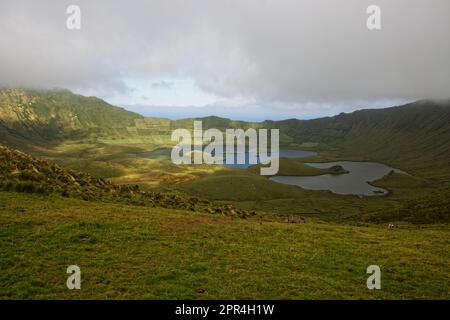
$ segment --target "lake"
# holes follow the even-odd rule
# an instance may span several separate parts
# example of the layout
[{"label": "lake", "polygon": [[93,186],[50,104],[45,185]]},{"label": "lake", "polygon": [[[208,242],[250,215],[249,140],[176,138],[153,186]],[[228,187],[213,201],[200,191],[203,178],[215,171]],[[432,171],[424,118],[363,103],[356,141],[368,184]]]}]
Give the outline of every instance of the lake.
[{"label": "lake", "polygon": [[[311,151],[302,150],[284,149],[280,149],[279,153],[279,157],[282,158],[282,157],[287,158],[301,158],[313,156],[317,155],[317,152]],[[245,163],[243,164],[236,164],[236,154],[235,157],[235,164],[223,164],[227,167],[230,168],[243,169],[247,168],[252,164],[249,164],[249,155],[248,150],[245,155]],[[258,159],[258,164],[259,162],[259,157]]]},{"label": "lake", "polygon": [[[325,169],[337,165],[341,166],[350,173],[343,174],[327,174],[316,176],[274,176],[269,179],[275,182],[296,186],[310,190],[329,190],[336,194],[349,195],[361,195],[368,196],[385,195],[389,192],[384,189],[370,185],[370,182],[376,181],[386,175],[392,170],[399,173],[408,174],[402,171],[380,163],[372,162],[338,161],[337,162],[315,163],[304,163],[310,166]],[[162,148],[147,152],[135,153],[138,156],[155,159],[165,159],[170,160],[171,148]],[[280,157],[291,158],[303,158],[317,155],[317,152],[304,150],[280,149]],[[248,150],[246,150],[245,157],[245,163],[241,164],[224,164],[227,168],[242,169],[250,167]]]},{"label": "lake", "polygon": [[[134,153],[135,156],[153,159],[170,160],[171,154],[171,148],[160,148],[150,151]],[[302,158],[317,155],[317,152],[302,150],[284,149],[280,149],[279,153],[280,157],[293,158]],[[241,164],[236,164],[237,160],[237,154],[235,151],[235,164],[225,164],[223,165],[229,168],[243,169],[247,168],[251,165],[249,162],[249,155],[248,148],[246,148],[245,157],[245,163]],[[224,160],[226,155],[224,151]],[[259,164],[259,157],[258,162]]]},{"label": "lake", "polygon": [[388,193],[388,190],[373,186],[368,183],[380,179],[391,171],[406,174],[405,172],[380,163],[370,162],[336,161],[338,162],[316,163],[305,163],[310,166],[323,169],[338,165],[349,171],[349,173],[336,175],[331,174],[327,174],[316,176],[275,176],[270,178],[272,181],[285,184],[298,186],[310,190],[329,190],[336,194],[349,195],[360,195],[369,196],[384,195]]}]

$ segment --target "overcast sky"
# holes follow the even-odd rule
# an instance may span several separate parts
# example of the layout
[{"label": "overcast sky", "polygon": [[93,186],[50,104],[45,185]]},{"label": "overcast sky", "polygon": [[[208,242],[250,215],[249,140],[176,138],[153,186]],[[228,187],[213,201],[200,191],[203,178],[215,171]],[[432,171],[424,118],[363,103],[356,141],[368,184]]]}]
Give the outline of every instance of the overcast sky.
[{"label": "overcast sky", "polygon": [[[152,109],[146,106],[195,107],[199,110],[241,114],[248,109],[248,118],[257,111],[266,116],[308,118],[348,111],[363,107],[382,107],[422,98],[450,98],[450,0],[220,0],[78,1],[46,1],[0,0],[0,86],[65,87],[79,93],[99,96],[114,104],[121,105],[151,115]],[[366,28],[366,9],[371,3],[381,7],[382,30],[372,32]],[[68,30],[66,26],[66,9],[71,3],[81,7],[81,30]]]}]

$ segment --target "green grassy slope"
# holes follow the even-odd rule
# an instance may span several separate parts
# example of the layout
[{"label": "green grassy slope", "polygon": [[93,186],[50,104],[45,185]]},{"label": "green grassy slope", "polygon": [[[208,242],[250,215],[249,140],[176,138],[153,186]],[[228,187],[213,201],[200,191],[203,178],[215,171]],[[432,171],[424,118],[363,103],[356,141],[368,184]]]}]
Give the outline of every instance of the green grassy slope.
[{"label": "green grassy slope", "polygon": [[13,145],[19,147],[36,144],[50,145],[56,141],[62,141],[67,139],[97,137],[116,137],[128,136],[127,126],[134,126],[134,120],[143,117],[139,115],[111,105],[95,97],[86,97],[74,94],[69,91],[60,89],[46,90],[0,89],[0,143]]},{"label": "green grassy slope", "polygon": [[[448,299],[450,278],[449,229],[438,225],[418,228],[406,225],[390,230],[384,226],[353,226],[308,222],[300,224],[240,219],[208,215],[191,212],[82,201],[73,199],[0,192],[0,299],[7,299],[276,299]],[[373,264],[380,265],[382,290],[368,290],[366,286],[366,268]],[[65,287],[67,266],[77,264],[81,269],[81,290],[69,290]]]}]

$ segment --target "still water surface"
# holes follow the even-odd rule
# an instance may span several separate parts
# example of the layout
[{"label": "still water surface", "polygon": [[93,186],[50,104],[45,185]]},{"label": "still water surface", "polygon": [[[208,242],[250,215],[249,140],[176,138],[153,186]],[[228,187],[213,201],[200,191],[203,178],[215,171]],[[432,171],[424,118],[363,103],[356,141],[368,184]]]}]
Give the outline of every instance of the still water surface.
[{"label": "still water surface", "polygon": [[329,168],[336,165],[341,166],[350,173],[336,175],[328,174],[317,176],[276,176],[269,178],[273,181],[280,183],[298,186],[310,190],[329,190],[336,194],[353,195],[360,195],[371,196],[388,194],[387,190],[370,185],[369,183],[379,179],[386,175],[392,170],[395,172],[406,174],[405,172],[380,163],[370,162],[336,161],[338,162],[316,163],[305,163],[308,165],[317,168]]}]

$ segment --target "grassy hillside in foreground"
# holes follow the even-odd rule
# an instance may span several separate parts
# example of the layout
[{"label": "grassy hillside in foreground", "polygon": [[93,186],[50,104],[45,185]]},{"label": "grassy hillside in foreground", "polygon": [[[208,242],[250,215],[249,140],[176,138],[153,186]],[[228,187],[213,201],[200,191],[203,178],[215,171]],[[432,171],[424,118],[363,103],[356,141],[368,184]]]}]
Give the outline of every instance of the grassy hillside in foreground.
[{"label": "grassy hillside in foreground", "polygon": [[[90,202],[53,196],[49,199],[43,196],[0,192],[0,298],[7,299],[276,299],[448,299],[450,276],[450,236],[448,228],[437,225],[418,227],[405,224],[391,230],[384,226],[351,226],[310,222],[299,224],[237,219],[182,211]],[[379,265],[382,273],[382,290],[368,290],[366,286],[366,267],[373,264]],[[67,265],[78,264],[82,273],[81,290],[69,290],[65,287]]]}]

